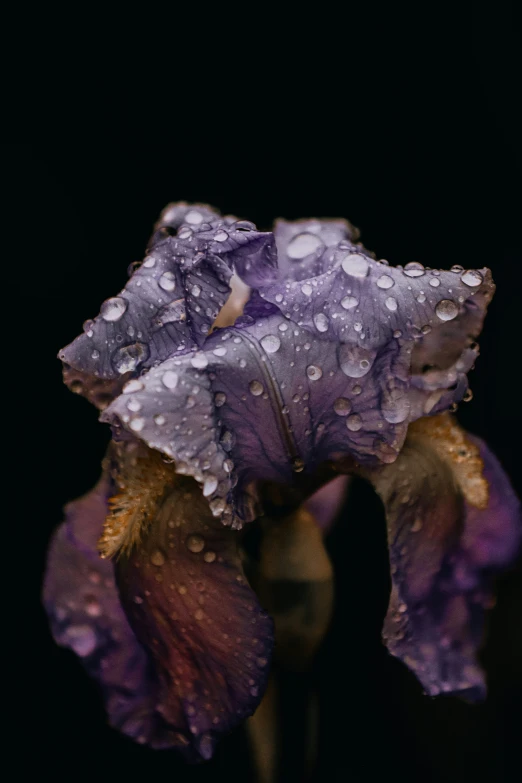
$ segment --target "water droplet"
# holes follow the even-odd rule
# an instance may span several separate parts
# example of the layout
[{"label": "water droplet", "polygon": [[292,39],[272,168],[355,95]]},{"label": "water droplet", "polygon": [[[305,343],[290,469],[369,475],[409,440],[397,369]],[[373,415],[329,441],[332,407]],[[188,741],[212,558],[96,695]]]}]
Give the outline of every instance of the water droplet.
[{"label": "water droplet", "polygon": [[307,296],[311,296],[312,292],[313,294],[313,289],[311,285],[307,283],[305,283],[301,288],[302,293]]},{"label": "water droplet", "polygon": [[323,244],[319,238],[311,233],[306,232],[296,235],[289,243],[287,249],[287,254],[290,259],[295,260],[300,260],[319,249]]},{"label": "water droplet", "polygon": [[357,378],[362,377],[367,374],[370,369],[373,362],[373,358],[369,351],[358,346],[352,346],[348,344],[341,344],[338,349],[339,355],[339,362],[343,373],[349,377]]},{"label": "water droplet", "polygon": [[204,554],[203,558],[205,562],[210,563],[214,562],[216,559],[216,553],[212,551],[208,551]]},{"label": "water droplet", "polygon": [[304,470],[305,464],[302,458],[298,457],[297,457],[292,460],[292,468],[293,472],[298,473],[302,472]]},{"label": "water droplet", "polygon": [[124,394],[128,394],[143,390],[145,385],[140,381],[136,379],[132,379],[126,383],[122,390]]},{"label": "water droplet", "polygon": [[426,297],[424,293],[422,292],[420,292],[416,298],[417,302],[421,303],[421,304],[425,302],[426,301]]},{"label": "water droplet", "polygon": [[355,432],[359,431],[362,427],[362,422],[361,417],[357,414],[352,414],[347,418],[346,423],[347,428],[351,431]]},{"label": "water droplet", "polygon": [[131,420],[129,425],[132,430],[136,432],[140,432],[143,428],[145,424],[145,419],[141,417],[138,417]]},{"label": "water droplet", "polygon": [[352,390],[352,393],[355,395],[359,395],[362,391],[362,387],[359,385],[355,385]]},{"label": "water droplet", "polygon": [[158,549],[151,554],[150,559],[151,563],[156,566],[160,567],[160,566],[164,565],[165,561],[165,558],[162,552]]},{"label": "water droplet", "polygon": [[218,484],[218,478],[212,475],[206,476],[203,486],[203,495],[206,497],[214,493],[217,488]]},{"label": "water droplet", "polygon": [[354,296],[348,295],[342,299],[340,303],[343,308],[347,310],[356,307],[359,303],[357,299]]},{"label": "water droplet", "polygon": [[234,464],[232,460],[230,459],[226,459],[223,463],[223,469],[228,473],[232,472],[234,468]]},{"label": "water droplet", "polygon": [[194,225],[198,225],[203,221],[203,217],[201,213],[196,210],[190,210],[185,214],[184,222]]},{"label": "water droplet", "polygon": [[250,392],[254,396],[259,396],[263,393],[264,389],[262,385],[259,381],[255,380],[250,382],[249,387]]},{"label": "water droplet", "polygon": [[410,404],[406,395],[402,389],[394,389],[386,391],[383,395],[381,405],[383,418],[388,422],[394,424],[403,422],[408,418],[410,411]]},{"label": "water droplet", "polygon": [[325,314],[321,313],[317,313],[313,318],[315,326],[319,332],[326,332],[329,327],[329,320]]},{"label": "water droplet", "polygon": [[156,414],[153,418],[154,421],[156,425],[160,426],[164,425],[166,420],[164,416],[161,414]]},{"label": "water droplet", "polygon": [[223,346],[220,346],[213,350],[213,354],[220,357],[226,355],[227,353],[227,348]]},{"label": "water droplet", "polygon": [[94,618],[99,617],[102,613],[102,608],[100,604],[93,596],[86,597],[85,607],[87,615]]},{"label": "water droplet", "polygon": [[123,315],[127,308],[127,301],[120,297],[115,297],[106,300],[101,306],[100,313],[102,318],[107,322],[117,322]]},{"label": "water droplet", "polygon": [[162,382],[166,388],[171,389],[171,390],[176,388],[178,381],[178,374],[171,370],[167,370],[162,377]]},{"label": "water droplet", "polygon": [[376,283],[379,288],[383,289],[387,289],[391,288],[394,284],[394,280],[388,275],[382,275],[377,279]]},{"label": "water droplet", "polygon": [[470,402],[473,397],[473,393],[471,389],[469,388],[468,388],[465,393],[463,397],[463,401],[466,402]]},{"label": "water droplet", "polygon": [[181,228],[181,229],[178,234],[178,237],[183,240],[188,239],[192,236],[192,231],[188,226]]},{"label": "water droplet", "polygon": [[425,270],[423,265],[418,262],[411,262],[406,264],[404,268],[404,274],[410,277],[419,277],[425,275]]},{"label": "water droplet", "polygon": [[134,370],[149,357],[150,353],[148,346],[143,343],[139,342],[118,348],[111,357],[112,364],[118,373],[123,374]]},{"label": "water droplet", "polygon": [[440,320],[445,321],[453,320],[457,316],[459,311],[457,305],[451,300],[447,299],[443,299],[435,306],[435,311]]},{"label": "water droplet", "polygon": [[191,289],[191,294],[195,297],[199,297],[201,293],[201,288],[199,285],[195,284],[194,284]]},{"label": "water droplet", "polygon": [[90,339],[93,335],[94,320],[93,322],[93,320],[86,320],[83,325],[83,329],[86,334]]},{"label": "water droplet", "polygon": [[355,322],[353,325],[354,330],[357,332],[361,332],[363,327],[362,323],[360,322]]},{"label": "water droplet", "polygon": [[279,338],[275,335],[270,334],[263,337],[260,342],[264,350],[268,353],[273,353],[277,351],[280,347],[281,343]]},{"label": "water droplet", "polygon": [[367,260],[363,255],[357,254],[348,254],[343,260],[341,265],[345,273],[351,276],[359,278],[364,278],[367,276],[369,269],[369,264]]},{"label": "water droplet", "polygon": [[155,266],[156,260],[154,256],[148,256],[143,262],[142,266],[146,268],[152,268]]},{"label": "water droplet", "polygon": [[275,300],[277,303],[281,303],[283,300],[283,296],[282,294],[278,294],[275,296]]},{"label": "water droplet", "polygon": [[392,311],[396,311],[398,306],[396,299],[393,297],[388,297],[385,301],[385,305],[388,310]]},{"label": "water droplet", "polygon": [[79,657],[85,657],[93,653],[96,648],[97,644],[96,634],[93,628],[87,625],[73,625],[66,629],[67,643]]},{"label": "water droplet", "polygon": [[280,322],[278,329],[282,332],[284,332],[288,330],[288,325],[286,322],[282,322],[281,324]]},{"label": "water droplet", "polygon": [[422,521],[420,518],[416,518],[411,528],[411,532],[419,532],[422,528]]},{"label": "water droplet", "polygon": [[483,282],[483,278],[480,272],[476,270],[466,270],[461,276],[461,281],[470,287],[477,287]]},{"label": "water droplet", "polygon": [[350,413],[352,406],[350,401],[346,398],[341,397],[335,400],[333,407],[336,414],[340,416],[346,416]]},{"label": "water droplet", "polygon": [[393,333],[393,336],[395,339],[399,339],[401,336],[402,338],[402,331],[399,330],[395,330]]},{"label": "water droplet", "polygon": [[209,506],[214,517],[222,516],[221,515],[224,511],[226,507],[226,502],[224,498],[217,498],[210,502]]},{"label": "water droplet", "polygon": [[131,411],[134,412],[138,412],[141,408],[142,406],[138,399],[132,398],[130,398],[127,404],[127,408]]},{"label": "water droplet", "polygon": [[199,534],[195,534],[189,536],[186,540],[186,545],[189,550],[193,553],[198,553],[203,550],[205,546],[205,542],[203,537]]},{"label": "water droplet", "polygon": [[208,359],[204,353],[196,353],[191,359],[191,364],[194,368],[199,369],[205,369],[208,365]]},{"label": "water droplet", "polygon": [[214,240],[218,242],[225,242],[229,238],[227,233],[223,230],[218,230],[214,236]]},{"label": "water droplet", "polygon": [[167,271],[161,275],[159,279],[158,284],[162,289],[168,292],[174,291],[176,286],[176,279],[174,273]]},{"label": "water droplet", "polygon": [[214,399],[215,405],[217,407],[221,407],[225,404],[227,399],[225,394],[221,392],[217,392]]},{"label": "water droplet", "polygon": [[432,277],[429,281],[429,285],[432,287],[439,287],[440,285],[440,280],[436,277]]},{"label": "water droplet", "polygon": [[310,380],[314,381],[318,380],[322,377],[323,373],[322,369],[315,365],[309,365],[306,369],[307,376]]}]

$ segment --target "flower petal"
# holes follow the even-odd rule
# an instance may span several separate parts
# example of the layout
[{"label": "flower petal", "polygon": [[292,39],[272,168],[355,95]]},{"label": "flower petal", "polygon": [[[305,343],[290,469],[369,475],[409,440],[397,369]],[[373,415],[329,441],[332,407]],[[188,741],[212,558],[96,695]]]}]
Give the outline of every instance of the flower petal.
[{"label": "flower petal", "polygon": [[322,340],[339,340],[347,352],[368,352],[377,356],[394,344],[396,371],[387,379],[383,378],[381,408],[386,419],[399,421],[400,416],[411,421],[424,415],[443,411],[462,398],[467,390],[466,372],[472,367],[478,354],[478,347],[474,341],[481,329],[487,305],[495,291],[489,270],[467,270],[456,266],[450,271],[426,270],[421,264],[411,263],[403,267],[392,267],[371,258],[359,248],[346,240],[319,252],[307,278],[288,279],[260,289],[260,295],[270,303],[279,307],[283,314]]},{"label": "flower petal", "polygon": [[378,357],[365,351],[348,355],[338,345],[321,341],[277,313],[250,325],[245,315],[234,327],[214,332],[206,341],[206,350],[165,362],[140,378],[140,388],[117,398],[101,417],[103,421],[117,421],[151,446],[177,461],[177,470],[193,476],[202,483],[214,513],[222,516],[224,522],[238,526],[259,514],[255,485],[260,480],[282,483],[302,483],[311,493],[310,476],[323,462],[349,454],[361,461],[393,461],[406,435],[406,423],[386,421],[380,406],[381,380],[396,372],[394,364],[398,348],[395,343]]},{"label": "flower petal", "polygon": [[198,226],[203,223],[207,223],[221,219],[221,213],[212,206],[200,203],[174,202],[176,203],[169,203],[162,211],[154,226],[154,231],[147,245],[148,250],[159,242],[163,241],[166,237],[175,235],[179,229],[184,224],[191,226]]},{"label": "flower petal", "polygon": [[411,426],[404,449],[394,465],[366,473],[384,501],[387,516],[392,582],[390,603],[382,633],[390,652],[401,659],[418,677],[427,693],[462,692],[469,698],[482,697],[485,692],[484,675],[477,661],[477,653],[482,641],[485,610],[492,604],[492,573],[512,563],[520,543],[521,525],[519,505],[507,478],[496,460],[478,440],[467,437],[448,415],[422,420]]},{"label": "flower petal", "polygon": [[143,534],[139,545],[128,555],[123,554],[117,562],[116,573],[122,601],[134,631],[153,659],[161,684],[158,709],[175,732],[178,746],[191,758],[209,758],[219,735],[230,730],[256,709],[266,685],[272,642],[272,621],[260,607],[244,576],[237,547],[237,534],[213,519],[206,502],[195,482],[188,477],[177,477],[174,487],[164,500],[147,532]]},{"label": "flower petal", "polygon": [[112,726],[136,740],[159,748],[172,746],[174,740],[172,732],[156,709],[158,685],[146,654],[132,632],[120,603],[111,561],[101,560],[97,551],[97,543],[107,511],[107,498],[110,493],[109,480],[106,473],[92,491],[66,506],[66,521],[58,528],[51,541],[43,590],[43,600],[49,619],[53,636],[57,644],[71,649],[77,654],[89,674],[101,684],[109,721]]},{"label": "flower petal", "polygon": [[[190,224],[183,222],[177,234],[154,243],[149,254],[121,292],[103,303],[99,315],[84,324],[84,333],[60,352],[59,357],[65,364],[65,382],[103,409],[111,397],[121,390],[122,382],[165,359],[197,348],[204,340],[230,292],[229,283],[234,266],[247,284],[269,283],[276,277],[277,261],[272,233],[257,232],[252,224],[230,218]],[[181,217],[186,221],[191,214],[186,205],[172,207],[175,226]]]}]

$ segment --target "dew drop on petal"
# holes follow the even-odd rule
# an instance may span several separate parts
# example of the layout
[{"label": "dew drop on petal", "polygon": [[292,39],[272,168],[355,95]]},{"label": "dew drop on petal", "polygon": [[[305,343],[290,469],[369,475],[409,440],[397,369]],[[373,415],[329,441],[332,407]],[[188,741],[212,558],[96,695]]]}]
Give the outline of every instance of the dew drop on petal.
[{"label": "dew drop on petal", "polygon": [[127,308],[127,301],[120,297],[115,297],[106,300],[101,306],[100,311],[101,317],[107,322],[117,322],[123,315]]},{"label": "dew drop on petal", "polygon": [[176,286],[176,279],[174,273],[167,271],[161,275],[159,279],[158,284],[162,289],[168,292],[174,291]]},{"label": "dew drop on petal", "polygon": [[167,370],[162,377],[162,382],[166,388],[171,389],[176,388],[178,381],[178,374],[171,370]]},{"label": "dew drop on petal", "polygon": [[195,297],[199,297],[201,293],[201,288],[199,285],[195,284],[194,284],[191,289],[191,294]]},{"label": "dew drop on petal", "polygon": [[443,321],[448,321],[452,320],[457,316],[459,311],[457,305],[451,300],[447,299],[443,299],[435,306],[435,311],[439,319]]},{"label": "dew drop on petal", "polygon": [[149,357],[149,348],[145,343],[136,343],[118,348],[111,357],[111,361],[116,371],[122,374],[133,371],[144,361]]},{"label": "dew drop on petal", "polygon": [[219,230],[213,237],[215,241],[220,242],[224,242],[229,238],[227,233],[223,230]]},{"label": "dew drop on petal", "polygon": [[259,381],[255,380],[252,380],[249,385],[249,389],[252,395],[255,396],[259,396],[263,393],[264,389],[262,385]]},{"label": "dew drop on petal", "polygon": [[369,264],[367,260],[363,255],[357,254],[348,254],[343,260],[341,265],[345,273],[351,276],[359,278],[364,278],[367,276],[369,269]]},{"label": "dew drop on petal", "polygon": [[322,369],[315,365],[309,365],[306,369],[307,376],[310,380],[314,381],[318,380],[322,377],[323,373]]},{"label": "dew drop on petal", "polygon": [[214,399],[215,405],[217,407],[222,407],[226,402],[226,394],[221,392],[217,392]]},{"label": "dew drop on petal", "polygon": [[68,644],[78,656],[85,657],[91,654],[96,649],[97,643],[96,634],[93,628],[87,625],[71,625],[66,632],[67,640]]},{"label": "dew drop on petal", "polygon": [[198,225],[203,221],[203,217],[201,213],[196,210],[189,210],[184,218],[184,222],[188,223],[192,225]]},{"label": "dew drop on petal", "polygon": [[136,432],[140,432],[143,428],[145,424],[145,419],[141,417],[137,417],[131,420],[129,425],[132,430]]},{"label": "dew drop on petal", "polygon": [[150,559],[151,563],[157,567],[161,567],[165,562],[165,558],[162,552],[158,549],[151,553]]},{"label": "dew drop on petal", "polygon": [[269,334],[264,336],[260,341],[263,348],[267,353],[274,353],[280,348],[281,342],[279,338],[275,335]]},{"label": "dew drop on petal", "polygon": [[156,260],[154,256],[148,256],[143,262],[142,266],[146,268],[152,268],[155,266]]},{"label": "dew drop on petal", "polygon": [[218,480],[216,476],[208,475],[205,479],[203,486],[203,495],[206,497],[214,493],[217,488],[218,484]]},{"label": "dew drop on petal", "polygon": [[347,310],[356,307],[359,303],[357,299],[353,296],[349,295],[345,296],[340,302],[342,307]]},{"label": "dew drop on petal", "polygon": [[193,553],[198,553],[203,550],[205,546],[205,542],[203,537],[197,534],[189,536],[186,540],[186,545],[189,550]]},{"label": "dew drop on petal", "polygon": [[439,287],[440,285],[440,280],[436,277],[432,277],[429,281],[429,285],[432,287]]},{"label": "dew drop on petal", "polygon": [[371,354],[366,350],[357,346],[352,346],[348,344],[343,344],[339,346],[339,362],[343,373],[349,377],[357,378],[362,377],[368,373],[373,362]]},{"label": "dew drop on petal", "polygon": [[304,295],[309,296],[313,293],[313,290],[312,286],[308,283],[306,283],[302,285],[301,290]]},{"label": "dew drop on petal", "polygon": [[421,304],[425,302],[426,301],[426,297],[424,293],[422,292],[420,292],[416,298],[417,302],[421,303]]},{"label": "dew drop on petal", "polygon": [[352,406],[350,400],[341,397],[335,400],[333,407],[336,414],[340,416],[346,416],[350,413]]},{"label": "dew drop on petal", "polygon": [[483,278],[480,272],[476,270],[467,270],[461,275],[461,279],[463,283],[470,287],[475,287],[479,286],[483,282]]},{"label": "dew drop on petal", "polygon": [[213,354],[220,357],[225,356],[227,353],[227,348],[223,346],[220,346],[213,350]]},{"label": "dew drop on petal", "polygon": [[216,559],[216,553],[212,551],[208,551],[204,554],[203,558],[205,562],[210,563],[214,562]]},{"label": "dew drop on petal", "polygon": [[304,258],[315,251],[323,245],[322,241],[317,236],[307,232],[296,235],[289,243],[287,249],[287,254],[289,258],[296,261]]},{"label": "dew drop on petal", "polygon": [[199,369],[205,369],[208,365],[208,359],[204,353],[196,353],[191,359],[191,364],[194,368]]},{"label": "dew drop on petal", "polygon": [[166,420],[164,416],[161,414],[156,414],[153,418],[154,421],[156,425],[160,426],[164,425]]},{"label": "dew drop on petal", "polygon": [[359,431],[362,427],[362,422],[361,417],[357,414],[353,414],[348,417],[346,421],[346,425],[349,430],[353,432]]},{"label": "dew drop on petal", "polygon": [[376,283],[379,288],[383,289],[387,289],[391,288],[394,284],[394,280],[388,275],[382,275],[377,279]]},{"label": "dew drop on petal", "polygon": [[315,326],[319,332],[326,332],[329,327],[329,320],[327,316],[323,313],[317,313],[313,318]]},{"label": "dew drop on petal", "polygon": [[404,268],[404,274],[410,277],[419,277],[425,275],[425,270],[423,265],[418,262],[411,262],[406,264]]},{"label": "dew drop on petal", "polygon": [[398,306],[397,301],[394,297],[388,297],[385,301],[385,305],[388,310],[392,311],[396,311]]}]

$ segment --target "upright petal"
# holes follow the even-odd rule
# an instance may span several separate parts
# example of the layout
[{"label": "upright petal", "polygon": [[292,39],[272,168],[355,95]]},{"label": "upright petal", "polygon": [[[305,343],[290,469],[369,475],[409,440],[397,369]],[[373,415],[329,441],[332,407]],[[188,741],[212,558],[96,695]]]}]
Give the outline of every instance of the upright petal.
[{"label": "upright petal", "polygon": [[401,659],[418,677],[427,693],[462,692],[469,698],[482,697],[485,692],[484,674],[477,660],[477,652],[483,641],[484,615],[492,600],[492,578],[495,572],[509,565],[518,551],[522,529],[519,504],[509,483],[498,462],[478,439],[468,438],[449,415],[422,420],[411,426],[404,449],[394,464],[366,474],[382,497],[386,509],[392,579],[392,592],[383,632],[389,651]]}]

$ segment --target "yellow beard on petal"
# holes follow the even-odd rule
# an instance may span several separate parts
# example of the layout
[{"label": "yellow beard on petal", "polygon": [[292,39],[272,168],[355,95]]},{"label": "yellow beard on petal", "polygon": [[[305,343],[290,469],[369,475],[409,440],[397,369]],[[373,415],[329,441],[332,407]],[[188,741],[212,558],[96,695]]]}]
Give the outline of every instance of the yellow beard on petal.
[{"label": "yellow beard on petal", "polygon": [[98,543],[98,549],[102,558],[110,558],[123,553],[128,554],[139,541],[158,511],[159,506],[167,491],[172,488],[176,478],[173,464],[165,463],[158,452],[136,443],[114,445],[114,449],[117,465],[115,480],[118,492],[108,500],[109,512],[104,523],[103,531]]},{"label": "yellow beard on petal", "polygon": [[465,431],[461,428],[453,417],[446,413],[437,416],[419,419],[408,427],[408,437],[414,437],[418,435],[429,438],[432,447],[440,457],[450,463],[456,480],[466,501],[470,504],[480,509],[484,509],[488,506],[489,494],[489,485],[483,474],[484,464],[479,452],[479,448],[467,438]]}]

